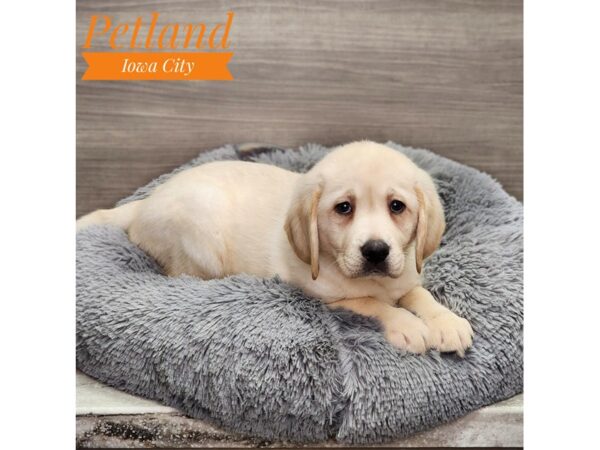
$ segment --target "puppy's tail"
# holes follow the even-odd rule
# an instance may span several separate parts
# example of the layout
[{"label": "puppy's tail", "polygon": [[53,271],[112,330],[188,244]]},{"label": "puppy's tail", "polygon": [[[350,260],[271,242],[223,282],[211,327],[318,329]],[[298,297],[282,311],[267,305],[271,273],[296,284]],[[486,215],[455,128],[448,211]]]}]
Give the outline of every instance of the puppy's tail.
[{"label": "puppy's tail", "polygon": [[83,216],[77,220],[76,225],[77,232],[92,225],[113,225],[121,228],[127,230],[131,224],[136,214],[142,200],[138,200],[121,205],[112,209],[100,209]]}]

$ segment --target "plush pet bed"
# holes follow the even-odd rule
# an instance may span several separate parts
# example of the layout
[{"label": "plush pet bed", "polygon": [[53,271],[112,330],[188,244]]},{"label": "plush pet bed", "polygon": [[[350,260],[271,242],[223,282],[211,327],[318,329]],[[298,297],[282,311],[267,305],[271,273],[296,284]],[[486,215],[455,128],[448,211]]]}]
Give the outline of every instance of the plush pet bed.
[{"label": "plush pet bed", "polygon": [[[155,262],[127,239],[125,232],[111,227],[92,227],[77,234],[77,368],[111,386],[170,405],[193,417],[204,419],[231,431],[267,439],[306,442],[334,438],[347,443],[381,443],[454,419],[478,408],[522,392],[523,364],[522,329],[522,206],[487,175],[424,150],[411,149],[388,143],[430,173],[436,182],[446,211],[447,229],[441,248],[427,261],[424,271],[425,285],[439,301],[470,321],[475,332],[474,344],[464,358],[430,351],[426,356],[409,355],[390,346],[379,331],[377,322],[343,311],[332,311],[280,280],[238,276],[220,280],[204,281],[190,277],[170,278],[162,275]],[[242,147],[226,146],[201,155],[178,170],[215,160],[246,159],[306,172],[328,150],[315,144],[294,151],[278,149],[244,152]],[[141,198],[172,174],[165,174],[122,202]]]}]

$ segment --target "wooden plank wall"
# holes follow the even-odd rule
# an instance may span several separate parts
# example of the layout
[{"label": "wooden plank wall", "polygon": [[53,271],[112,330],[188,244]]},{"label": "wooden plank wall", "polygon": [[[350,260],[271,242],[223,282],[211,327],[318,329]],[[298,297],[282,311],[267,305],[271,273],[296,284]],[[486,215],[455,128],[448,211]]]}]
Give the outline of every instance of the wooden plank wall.
[{"label": "wooden plank wall", "polygon": [[[367,138],[378,141],[391,140],[408,145],[427,148],[490,173],[500,181],[510,193],[522,199],[522,1],[478,0],[451,1],[413,0],[350,1],[332,0],[233,0],[229,1],[137,0],[77,0],[77,215],[102,207],[108,207],[140,185],[190,159],[198,153],[228,143],[261,142],[294,147],[311,141],[331,145]],[[80,81],[86,65],[80,54],[92,13],[108,14],[116,21],[134,21],[140,14],[146,21],[152,11],[160,12],[161,22],[222,21],[229,9],[235,13],[230,39],[234,54],[230,68],[236,80],[228,82],[172,82]]]}]

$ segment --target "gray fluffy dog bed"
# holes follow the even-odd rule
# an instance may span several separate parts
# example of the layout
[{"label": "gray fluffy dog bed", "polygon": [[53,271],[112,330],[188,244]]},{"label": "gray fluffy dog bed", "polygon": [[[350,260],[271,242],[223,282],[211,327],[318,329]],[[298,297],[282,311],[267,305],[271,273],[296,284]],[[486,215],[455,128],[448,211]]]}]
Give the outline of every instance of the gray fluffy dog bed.
[{"label": "gray fluffy dog bed", "polygon": [[[380,443],[438,425],[478,408],[522,392],[523,364],[522,331],[522,206],[487,175],[424,150],[411,149],[389,143],[430,173],[436,182],[446,211],[447,229],[441,248],[427,261],[424,269],[425,285],[439,301],[470,321],[475,332],[474,344],[464,358],[430,351],[425,357],[403,353],[387,344],[375,321],[344,311],[332,311],[280,280],[240,276],[206,282],[192,277],[169,278],[161,274],[155,262],[129,241],[123,230],[94,226],[77,234],[77,368],[111,386],[170,405],[193,417],[204,419],[231,431],[261,438],[305,442],[334,438],[346,443]],[[275,150],[247,155],[229,145],[201,155],[178,170],[215,160],[247,159],[305,172],[328,151],[322,146],[310,145],[295,151]],[[163,175],[122,202],[141,198],[171,175]]]}]

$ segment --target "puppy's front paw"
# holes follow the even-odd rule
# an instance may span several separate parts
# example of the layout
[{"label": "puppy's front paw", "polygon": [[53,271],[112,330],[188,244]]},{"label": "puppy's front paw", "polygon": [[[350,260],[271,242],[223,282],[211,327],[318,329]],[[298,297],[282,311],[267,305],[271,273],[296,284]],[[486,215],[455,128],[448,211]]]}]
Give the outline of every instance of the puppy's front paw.
[{"label": "puppy's front paw", "polygon": [[395,308],[394,313],[384,321],[385,335],[386,339],[394,346],[408,351],[414,353],[423,353],[427,351],[428,347],[428,341],[429,331],[427,326],[422,320],[405,309],[399,308]]},{"label": "puppy's front paw", "polygon": [[428,319],[424,320],[429,329],[429,348],[437,349],[442,352],[456,352],[459,356],[464,357],[465,350],[472,346],[473,332],[471,325],[468,321],[449,311]]}]

